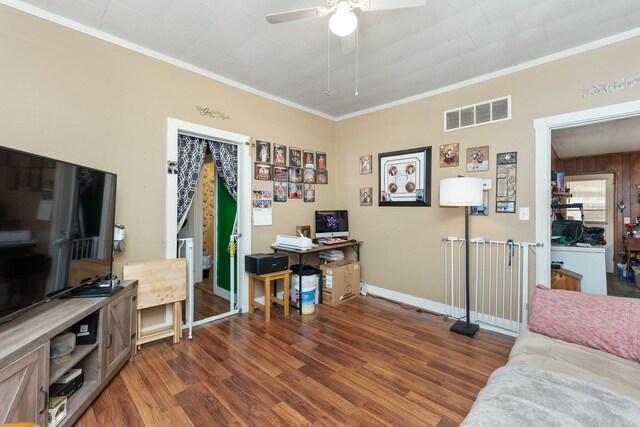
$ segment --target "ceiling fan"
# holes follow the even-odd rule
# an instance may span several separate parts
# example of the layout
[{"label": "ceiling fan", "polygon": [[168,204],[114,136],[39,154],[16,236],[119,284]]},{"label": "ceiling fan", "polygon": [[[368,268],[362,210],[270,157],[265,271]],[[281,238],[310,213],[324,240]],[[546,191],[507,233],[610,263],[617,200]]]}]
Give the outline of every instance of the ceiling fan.
[{"label": "ceiling fan", "polygon": [[277,24],[297,20],[312,18],[325,17],[331,14],[329,25],[331,31],[338,36],[343,37],[352,33],[356,28],[358,23],[357,18],[353,11],[357,9],[364,11],[374,11],[406,8],[424,6],[428,0],[327,0],[326,6],[322,6],[277,13],[266,15],[266,20],[272,24]]}]

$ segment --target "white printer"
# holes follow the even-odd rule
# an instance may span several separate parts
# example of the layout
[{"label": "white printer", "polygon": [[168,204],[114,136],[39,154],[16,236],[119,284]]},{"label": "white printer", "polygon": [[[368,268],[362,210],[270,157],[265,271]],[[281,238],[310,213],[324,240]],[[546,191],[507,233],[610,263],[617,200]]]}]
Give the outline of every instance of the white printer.
[{"label": "white printer", "polygon": [[276,240],[272,246],[277,247],[284,249],[300,250],[303,251],[311,250],[313,246],[312,239],[300,236],[294,236],[278,234],[276,237]]}]

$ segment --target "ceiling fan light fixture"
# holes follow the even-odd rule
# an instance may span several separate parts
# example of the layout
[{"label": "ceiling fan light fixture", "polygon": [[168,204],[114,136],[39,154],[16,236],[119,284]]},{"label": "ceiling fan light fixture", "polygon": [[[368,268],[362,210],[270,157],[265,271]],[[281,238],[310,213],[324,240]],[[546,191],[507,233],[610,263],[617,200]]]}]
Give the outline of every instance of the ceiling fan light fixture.
[{"label": "ceiling fan light fixture", "polygon": [[341,9],[343,10],[337,10],[331,17],[329,21],[329,25],[331,32],[338,36],[342,37],[346,36],[350,34],[354,31],[358,24],[358,20],[356,15],[350,10]]}]

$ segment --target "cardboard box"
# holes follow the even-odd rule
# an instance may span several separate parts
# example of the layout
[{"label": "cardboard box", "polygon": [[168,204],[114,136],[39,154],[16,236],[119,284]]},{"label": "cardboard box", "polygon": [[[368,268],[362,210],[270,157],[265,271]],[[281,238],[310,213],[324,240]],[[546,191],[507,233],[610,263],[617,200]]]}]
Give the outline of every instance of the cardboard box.
[{"label": "cardboard box", "polygon": [[320,266],[322,272],[323,304],[327,304],[332,306],[336,306],[355,297],[359,294],[360,282],[360,265],[358,261],[348,260],[342,260],[325,264]]}]

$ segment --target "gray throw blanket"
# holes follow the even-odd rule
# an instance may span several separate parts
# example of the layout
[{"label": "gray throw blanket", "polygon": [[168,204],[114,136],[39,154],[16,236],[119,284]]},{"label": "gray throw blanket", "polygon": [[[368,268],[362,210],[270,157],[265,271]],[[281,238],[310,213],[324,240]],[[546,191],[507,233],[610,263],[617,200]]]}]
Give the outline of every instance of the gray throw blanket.
[{"label": "gray throw blanket", "polygon": [[528,426],[621,426],[638,427],[640,423],[640,402],[599,386],[574,377],[533,367],[507,365],[495,371],[491,376],[485,388],[481,390],[470,412],[461,425],[465,427]]}]

